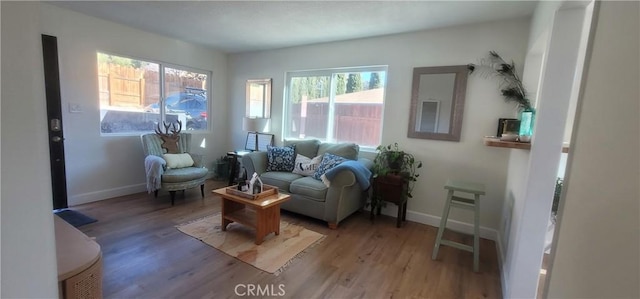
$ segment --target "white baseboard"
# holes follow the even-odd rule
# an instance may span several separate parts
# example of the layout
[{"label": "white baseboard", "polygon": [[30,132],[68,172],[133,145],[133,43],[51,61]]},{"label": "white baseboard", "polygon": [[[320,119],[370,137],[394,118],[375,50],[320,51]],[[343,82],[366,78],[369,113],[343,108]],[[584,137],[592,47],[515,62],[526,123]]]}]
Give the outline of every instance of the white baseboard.
[{"label": "white baseboard", "polygon": [[[120,196],[128,195],[141,192],[146,192],[146,186],[145,182],[140,184],[137,184],[114,188],[85,193],[76,195],[70,195],[68,198],[68,205],[70,206],[83,204],[102,200]],[[214,178],[215,173],[213,171],[209,171],[206,178],[210,179]]]},{"label": "white baseboard", "polygon": [[[407,210],[407,220],[436,227],[439,227],[441,218],[440,216],[436,216],[424,213]],[[460,232],[468,234],[473,234],[473,226],[472,224],[450,219],[447,220],[447,228]],[[480,237],[498,242],[498,232],[494,229],[481,226],[480,229]],[[382,214],[394,217],[397,216],[397,207],[391,205],[381,210]]]},{"label": "white baseboard", "polygon": [[130,185],[126,186],[103,190],[74,195],[68,197],[68,202],[69,206],[79,205],[82,204],[106,199],[121,196],[128,195],[141,192],[146,192],[146,186],[145,182],[140,184]]}]

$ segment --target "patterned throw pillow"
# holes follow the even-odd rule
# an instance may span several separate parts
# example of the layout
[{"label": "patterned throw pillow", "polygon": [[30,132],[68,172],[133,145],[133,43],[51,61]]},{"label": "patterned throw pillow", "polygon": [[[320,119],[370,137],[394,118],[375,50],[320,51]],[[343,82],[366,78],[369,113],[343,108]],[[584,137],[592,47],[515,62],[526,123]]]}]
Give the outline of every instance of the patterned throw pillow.
[{"label": "patterned throw pillow", "polygon": [[295,146],[280,147],[267,145],[267,154],[268,162],[267,166],[266,171],[282,171],[291,172],[294,168],[294,160]]},{"label": "patterned throw pillow", "polygon": [[322,159],[322,156],[317,156],[312,159],[300,154],[297,154],[296,157],[294,170],[291,172],[305,176],[312,176],[315,172],[319,165]]},{"label": "patterned throw pillow", "polygon": [[329,153],[325,153],[320,164],[312,177],[318,180],[321,180],[322,175],[329,170],[334,167],[343,162],[349,160],[345,158],[335,155]]}]

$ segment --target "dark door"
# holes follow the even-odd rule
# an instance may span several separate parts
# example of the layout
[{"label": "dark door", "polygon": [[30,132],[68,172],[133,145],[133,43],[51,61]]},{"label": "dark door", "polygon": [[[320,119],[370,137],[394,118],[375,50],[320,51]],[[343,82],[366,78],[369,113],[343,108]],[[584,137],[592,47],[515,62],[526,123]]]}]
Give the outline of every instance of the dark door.
[{"label": "dark door", "polygon": [[52,181],[53,201],[53,208],[56,209],[68,208],[67,199],[64,148],[64,142],[62,122],[62,115],[59,73],[57,38],[53,36],[46,35],[42,35],[43,58],[47,109],[47,116],[49,131],[49,141],[50,163]]}]

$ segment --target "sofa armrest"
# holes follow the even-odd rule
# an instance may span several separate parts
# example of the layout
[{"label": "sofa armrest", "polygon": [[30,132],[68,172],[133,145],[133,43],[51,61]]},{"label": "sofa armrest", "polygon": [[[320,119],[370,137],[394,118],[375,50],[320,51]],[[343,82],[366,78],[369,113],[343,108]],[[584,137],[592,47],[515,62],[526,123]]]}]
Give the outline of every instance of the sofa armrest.
[{"label": "sofa armrest", "polygon": [[366,168],[370,170],[372,169],[374,164],[372,160],[367,158],[359,158],[358,161],[362,163]]},{"label": "sofa armrest", "polygon": [[242,164],[246,171],[249,178],[255,171],[259,175],[266,172],[267,162],[267,152],[250,152],[252,153],[245,154],[242,158]]},{"label": "sofa armrest", "polygon": [[[328,222],[331,227],[336,227],[339,222],[354,212],[364,207],[366,200],[367,191],[362,189],[354,173],[348,169],[343,169],[336,173],[333,177],[327,193],[325,204],[326,204],[324,220]],[[365,158],[361,158],[357,160],[364,165],[368,169],[373,168],[373,162],[369,159]]]},{"label": "sofa armrest", "polygon": [[335,228],[339,222],[354,211],[364,207],[364,202],[361,195],[363,192],[360,187],[353,172],[349,170],[342,170],[335,175],[327,192],[325,203],[325,213],[324,220],[328,222],[331,227]]}]

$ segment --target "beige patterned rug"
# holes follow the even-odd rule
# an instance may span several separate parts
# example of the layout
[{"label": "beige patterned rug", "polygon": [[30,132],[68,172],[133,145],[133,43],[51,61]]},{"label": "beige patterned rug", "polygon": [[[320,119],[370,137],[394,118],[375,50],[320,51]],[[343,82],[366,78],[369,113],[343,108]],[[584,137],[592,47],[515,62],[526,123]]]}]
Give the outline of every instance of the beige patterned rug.
[{"label": "beige patterned rug", "polygon": [[232,256],[257,268],[277,275],[290,263],[300,256],[305,249],[320,242],[325,236],[321,234],[281,220],[279,235],[271,234],[265,237],[261,245],[255,245],[255,232],[252,228],[236,223],[229,224],[226,231],[221,231],[221,213],[212,215],[176,226],[178,230]]}]

